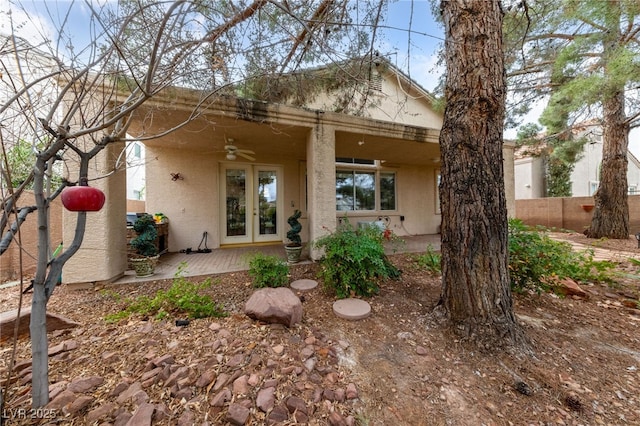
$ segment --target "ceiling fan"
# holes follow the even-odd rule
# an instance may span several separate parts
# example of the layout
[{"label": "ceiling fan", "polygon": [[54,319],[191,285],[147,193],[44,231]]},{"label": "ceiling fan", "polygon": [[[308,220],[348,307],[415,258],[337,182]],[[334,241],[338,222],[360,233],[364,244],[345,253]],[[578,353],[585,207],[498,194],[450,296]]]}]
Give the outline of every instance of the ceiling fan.
[{"label": "ceiling fan", "polygon": [[233,143],[233,139],[228,139],[227,143],[224,148],[226,152],[226,159],[231,161],[236,160],[238,156],[242,157],[250,161],[255,161],[255,158],[251,155],[255,155],[254,151],[243,149],[238,149]]}]

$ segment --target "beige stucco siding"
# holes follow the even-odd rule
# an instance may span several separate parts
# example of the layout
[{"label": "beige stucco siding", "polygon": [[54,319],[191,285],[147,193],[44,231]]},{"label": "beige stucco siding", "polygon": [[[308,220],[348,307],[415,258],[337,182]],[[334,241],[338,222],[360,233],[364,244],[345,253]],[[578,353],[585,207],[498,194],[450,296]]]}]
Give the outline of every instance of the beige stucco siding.
[{"label": "beige stucco siding", "polygon": [[[420,91],[405,84],[399,88],[395,75],[389,75],[382,79],[380,90],[371,90],[367,93],[365,101],[362,94],[356,96],[355,104],[365,102],[369,107],[363,115],[368,118],[376,119],[400,124],[417,126],[434,129],[441,129],[443,120],[442,116],[434,111],[431,106],[431,102],[424,91]],[[339,92],[319,94],[305,105],[308,108],[329,111],[335,110],[335,100],[338,96]]]}]

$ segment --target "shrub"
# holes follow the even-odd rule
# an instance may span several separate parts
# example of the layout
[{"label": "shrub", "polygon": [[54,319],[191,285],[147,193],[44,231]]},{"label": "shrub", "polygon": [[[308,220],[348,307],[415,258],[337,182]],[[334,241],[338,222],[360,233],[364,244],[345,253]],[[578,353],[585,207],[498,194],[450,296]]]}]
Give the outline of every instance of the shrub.
[{"label": "shrub", "polygon": [[432,246],[428,245],[425,253],[415,256],[415,260],[419,267],[424,269],[428,272],[432,274],[441,274],[441,257],[440,253],[436,252]]},{"label": "shrub", "polygon": [[145,213],[134,222],[133,228],[137,235],[136,237],[131,240],[131,245],[140,256],[156,256],[158,252],[155,242],[157,235],[157,231],[154,218],[149,214]]},{"label": "shrub", "polygon": [[571,278],[578,281],[612,282],[612,270],[615,266],[612,262],[594,260],[593,251],[574,252],[570,243],[553,240],[549,237],[542,228],[531,228],[523,224],[521,220],[511,219],[509,223],[509,265],[511,285],[514,290],[520,291],[530,286],[540,291],[549,289],[548,279],[553,277],[562,278]]},{"label": "shrub", "polygon": [[334,291],[339,298],[355,296],[370,296],[379,292],[378,280],[384,278],[398,278],[401,272],[390,263],[384,252],[383,242],[384,238],[383,234],[378,227],[366,227],[356,230],[345,218],[335,231],[315,241],[314,246],[325,251],[324,255],[320,261],[321,266],[319,274],[323,280],[325,287]]},{"label": "shrub", "polygon": [[135,314],[163,319],[169,316],[186,316],[193,319],[211,317],[222,317],[226,315],[223,308],[212,300],[209,295],[198,294],[212,285],[210,277],[199,283],[191,282],[184,277],[184,270],[187,265],[183,262],[178,268],[170,288],[166,291],[160,290],[152,297],[143,295],[133,299],[126,299],[127,307],[121,311],[107,316],[106,320],[111,323]]},{"label": "shrub", "polygon": [[252,254],[249,261],[249,274],[252,278],[254,288],[271,287],[278,287],[287,285],[289,270],[287,263],[282,259],[273,255],[268,255],[261,253]]},{"label": "shrub", "polygon": [[302,245],[301,240],[300,234],[302,227],[298,220],[301,216],[301,212],[296,209],[292,215],[287,219],[287,223],[290,225],[290,229],[287,232],[287,238],[290,242],[290,246],[294,247],[298,247]]}]

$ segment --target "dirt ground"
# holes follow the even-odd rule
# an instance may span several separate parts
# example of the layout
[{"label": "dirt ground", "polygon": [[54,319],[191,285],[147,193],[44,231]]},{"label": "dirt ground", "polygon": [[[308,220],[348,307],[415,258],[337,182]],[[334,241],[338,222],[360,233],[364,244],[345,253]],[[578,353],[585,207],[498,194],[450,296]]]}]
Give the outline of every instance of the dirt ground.
[{"label": "dirt ground", "polygon": [[[626,259],[640,255],[636,240],[589,240],[580,234],[558,234],[554,236],[602,249],[620,264],[615,285],[580,283],[587,297],[562,297],[552,294],[514,294],[516,317],[531,342],[533,356],[508,354],[500,351],[481,353],[457,340],[451,333],[434,322],[431,314],[440,294],[440,277],[428,275],[416,267],[413,255],[394,255],[391,260],[403,271],[401,280],[383,282],[380,294],[369,299],[373,314],[365,320],[349,321],[336,317],[331,310],[334,299],[319,287],[303,295],[303,321],[291,329],[256,323],[242,314],[243,305],[253,290],[247,273],[235,273],[218,276],[210,294],[231,314],[225,318],[194,320],[186,327],[179,328],[169,322],[151,322],[136,318],[108,325],[103,317],[123,307],[115,293],[129,296],[148,293],[169,286],[170,282],[154,282],[80,291],[57,288],[48,309],[82,324],[80,328],[48,335],[52,346],[72,340],[78,345],[68,356],[50,359],[50,381],[64,383],[80,376],[100,376],[105,382],[92,392],[89,404],[71,415],[62,410],[48,424],[119,424],[109,415],[90,423],[86,414],[114,399],[112,390],[121,379],[135,379],[150,358],[169,352],[185,366],[203,365],[215,352],[221,365],[241,351],[253,360],[242,367],[249,374],[263,374],[263,379],[277,380],[276,404],[293,394],[306,401],[306,417],[291,417],[276,424],[439,425],[619,425],[640,424],[640,270]],[[190,424],[230,424],[226,413],[231,403],[239,401],[251,410],[246,425],[268,424],[269,412],[255,407],[260,384],[239,394],[234,385],[232,400],[218,407],[211,403],[211,385],[205,388],[190,387],[189,397],[178,400],[162,386],[151,385],[145,389],[149,401],[163,402],[171,415],[152,424],[187,424],[176,421],[186,411],[192,411]],[[29,408],[29,380],[18,380],[9,389],[6,409]],[[316,264],[291,267],[291,279],[316,278]],[[0,289],[0,303],[4,310],[16,307],[17,289]],[[326,391],[351,385],[357,389],[357,397],[329,398]],[[311,347],[320,362],[307,375],[304,351]],[[2,345],[0,367],[2,381],[6,377],[10,345]],[[17,358],[24,361],[30,358],[28,339],[21,339],[17,345]],[[46,424],[33,419],[6,424]],[[223,341],[212,333],[227,330]]]}]

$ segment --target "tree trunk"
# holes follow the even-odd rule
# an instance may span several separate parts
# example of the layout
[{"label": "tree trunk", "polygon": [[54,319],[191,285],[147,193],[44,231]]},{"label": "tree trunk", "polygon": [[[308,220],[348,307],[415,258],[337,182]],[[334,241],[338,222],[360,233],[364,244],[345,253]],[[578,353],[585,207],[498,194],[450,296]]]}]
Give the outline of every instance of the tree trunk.
[{"label": "tree trunk", "polygon": [[506,87],[501,28],[503,16],[499,1],[455,0],[442,0],[441,7],[445,25],[447,70],[445,92],[446,106],[440,140],[442,164],[440,193],[442,213],[442,295],[437,311],[445,316],[458,334],[479,344],[484,348],[507,347],[527,348],[526,340],[514,317],[508,269],[508,228],[502,150]]},{"label": "tree trunk", "polygon": [[629,238],[629,217],[627,171],[628,166],[627,157],[629,131],[624,110],[625,102],[624,93],[620,92],[614,97],[604,101],[603,106],[604,113],[603,128],[603,157],[600,169],[600,181],[598,189],[594,195],[595,207],[590,227],[584,232],[589,238],[600,238],[625,239]]},{"label": "tree trunk", "polygon": [[595,206],[590,227],[584,233],[591,238],[602,238],[625,239],[629,238],[629,222],[627,170],[628,166],[627,158],[629,127],[626,117],[624,84],[614,77],[617,73],[615,61],[610,61],[610,56],[615,56],[620,46],[621,31],[620,27],[622,12],[619,2],[609,0],[605,21],[607,31],[604,36],[603,45],[604,76],[605,82],[603,89],[603,158],[600,167],[599,187],[594,196]]}]

